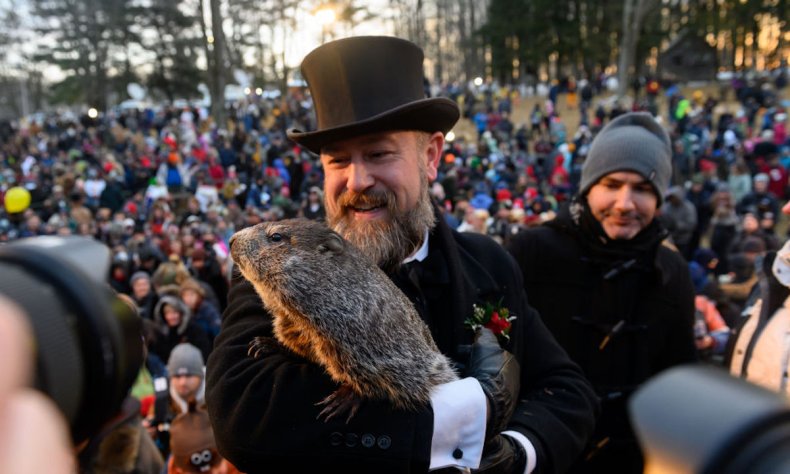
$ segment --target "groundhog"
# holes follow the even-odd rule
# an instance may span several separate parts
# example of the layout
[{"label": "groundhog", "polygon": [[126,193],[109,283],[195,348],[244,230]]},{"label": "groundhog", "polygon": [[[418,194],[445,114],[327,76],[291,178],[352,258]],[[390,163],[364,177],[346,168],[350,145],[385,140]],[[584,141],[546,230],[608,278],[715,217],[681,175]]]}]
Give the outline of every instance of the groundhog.
[{"label": "groundhog", "polygon": [[[347,421],[353,417],[361,401],[366,399],[389,400],[395,408],[410,410],[429,402],[431,387],[458,379],[450,362],[438,349],[428,329],[409,300],[384,272],[350,243],[322,223],[302,218],[259,224],[235,233],[230,242],[232,258],[244,277],[252,283],[273,318],[274,335],[278,342],[295,353],[324,367],[333,380],[340,384],[340,388],[318,404],[326,406],[319,416],[327,421],[338,414],[349,413]],[[250,344],[250,354],[255,356],[270,343],[264,338],[257,338]]]}]

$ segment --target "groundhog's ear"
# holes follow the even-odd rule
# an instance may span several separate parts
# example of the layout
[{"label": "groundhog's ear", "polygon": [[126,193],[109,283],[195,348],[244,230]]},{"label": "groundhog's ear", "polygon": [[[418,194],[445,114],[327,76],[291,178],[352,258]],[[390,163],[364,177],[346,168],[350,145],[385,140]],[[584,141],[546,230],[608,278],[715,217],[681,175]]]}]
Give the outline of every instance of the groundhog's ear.
[{"label": "groundhog's ear", "polygon": [[334,233],[330,233],[324,241],[319,246],[319,251],[323,252],[330,251],[328,252],[338,253],[342,252],[344,248],[344,242],[342,238],[338,234]]}]

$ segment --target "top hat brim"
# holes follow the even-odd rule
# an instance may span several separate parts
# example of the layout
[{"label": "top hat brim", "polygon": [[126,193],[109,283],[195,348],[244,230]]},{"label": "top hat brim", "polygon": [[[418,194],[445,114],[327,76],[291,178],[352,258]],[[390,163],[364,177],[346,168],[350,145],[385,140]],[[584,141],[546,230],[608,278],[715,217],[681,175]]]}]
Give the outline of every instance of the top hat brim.
[{"label": "top hat brim", "polygon": [[319,155],[325,145],[355,137],[383,131],[412,130],[431,132],[440,131],[445,134],[451,130],[460,117],[460,110],[455,102],[447,98],[438,97],[423,99],[411,102],[366,119],[339,126],[314,131],[306,132],[296,129],[288,129],[287,134],[288,138]]}]

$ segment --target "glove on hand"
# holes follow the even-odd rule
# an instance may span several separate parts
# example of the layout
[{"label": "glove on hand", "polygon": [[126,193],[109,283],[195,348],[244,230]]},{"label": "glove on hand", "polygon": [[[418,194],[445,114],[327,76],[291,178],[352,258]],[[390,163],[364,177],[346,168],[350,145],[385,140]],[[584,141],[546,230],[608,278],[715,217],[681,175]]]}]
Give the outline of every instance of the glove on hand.
[{"label": "glove on hand", "polygon": [[515,409],[519,394],[520,386],[520,369],[518,363],[513,355],[501,348],[496,337],[489,328],[481,328],[478,333],[471,350],[467,375],[478,380],[488,400],[489,413],[485,439],[489,440],[504,431]]},{"label": "glove on hand", "polygon": [[522,445],[513,438],[506,435],[497,435],[489,441],[485,445],[480,466],[477,470],[473,470],[474,473],[487,474],[521,474],[525,471],[527,462],[527,455]]}]

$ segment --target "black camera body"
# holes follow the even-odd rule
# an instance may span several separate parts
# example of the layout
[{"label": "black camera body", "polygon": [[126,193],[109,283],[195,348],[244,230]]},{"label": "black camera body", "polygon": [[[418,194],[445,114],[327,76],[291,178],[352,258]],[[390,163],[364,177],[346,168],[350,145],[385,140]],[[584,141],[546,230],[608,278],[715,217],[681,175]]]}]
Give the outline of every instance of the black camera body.
[{"label": "black camera body", "polygon": [[666,370],[640,388],[630,400],[630,415],[646,461],[645,470],[647,474],[669,472],[680,474],[782,474],[790,472],[790,399],[730,375],[719,367],[686,365]]},{"label": "black camera body", "polygon": [[69,423],[73,441],[78,443],[97,433],[101,426],[117,414],[143,363],[142,323],[131,307],[119,299],[107,283],[111,259],[110,248],[90,238],[73,236],[63,237],[43,236],[18,240],[0,247],[0,292],[24,309],[33,329],[35,341],[35,387],[51,397]]}]

